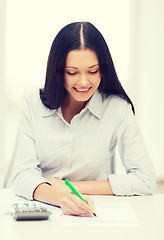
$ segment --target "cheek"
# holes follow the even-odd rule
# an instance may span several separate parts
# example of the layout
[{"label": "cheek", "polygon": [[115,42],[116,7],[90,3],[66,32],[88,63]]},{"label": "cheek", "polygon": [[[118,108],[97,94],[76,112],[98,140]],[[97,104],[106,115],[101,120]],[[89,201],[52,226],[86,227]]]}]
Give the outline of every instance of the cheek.
[{"label": "cheek", "polygon": [[68,90],[70,86],[70,84],[71,82],[69,77],[67,76],[65,76],[64,87]]},{"label": "cheek", "polygon": [[95,86],[99,86],[99,85],[101,81],[101,76],[97,76],[93,81]]}]

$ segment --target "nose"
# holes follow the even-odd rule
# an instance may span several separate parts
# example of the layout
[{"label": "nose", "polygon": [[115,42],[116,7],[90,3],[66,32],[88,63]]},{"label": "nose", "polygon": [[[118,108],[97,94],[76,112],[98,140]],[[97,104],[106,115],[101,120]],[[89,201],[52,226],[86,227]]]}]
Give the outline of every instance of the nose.
[{"label": "nose", "polygon": [[79,86],[83,87],[88,85],[88,80],[86,74],[81,74],[78,82],[79,84]]}]

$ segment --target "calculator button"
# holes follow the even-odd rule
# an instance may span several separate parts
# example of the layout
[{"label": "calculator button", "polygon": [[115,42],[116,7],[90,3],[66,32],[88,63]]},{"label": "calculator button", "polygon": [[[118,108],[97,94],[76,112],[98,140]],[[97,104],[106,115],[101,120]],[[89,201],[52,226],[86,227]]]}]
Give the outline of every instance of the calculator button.
[{"label": "calculator button", "polygon": [[27,207],[23,207],[19,210],[23,212],[28,212],[28,211]]},{"label": "calculator button", "polygon": [[34,209],[35,212],[40,212],[40,209],[36,207]]},{"label": "calculator button", "polygon": [[20,211],[19,207],[15,207],[14,210],[16,212],[20,212]]},{"label": "calculator button", "polygon": [[28,207],[28,212],[34,212],[34,208],[30,207]]},{"label": "calculator button", "polygon": [[46,208],[41,208],[42,213],[43,212],[46,212],[47,211]]}]

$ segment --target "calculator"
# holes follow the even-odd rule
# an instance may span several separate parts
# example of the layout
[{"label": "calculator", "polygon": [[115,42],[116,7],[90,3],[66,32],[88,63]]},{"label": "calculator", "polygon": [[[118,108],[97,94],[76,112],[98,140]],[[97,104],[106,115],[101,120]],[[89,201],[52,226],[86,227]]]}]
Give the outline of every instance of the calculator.
[{"label": "calculator", "polygon": [[35,207],[37,206],[29,207],[22,206],[20,207],[18,206],[13,208],[13,215],[14,219],[18,221],[29,220],[47,220],[49,217],[51,213],[52,212],[48,211],[45,207]]}]

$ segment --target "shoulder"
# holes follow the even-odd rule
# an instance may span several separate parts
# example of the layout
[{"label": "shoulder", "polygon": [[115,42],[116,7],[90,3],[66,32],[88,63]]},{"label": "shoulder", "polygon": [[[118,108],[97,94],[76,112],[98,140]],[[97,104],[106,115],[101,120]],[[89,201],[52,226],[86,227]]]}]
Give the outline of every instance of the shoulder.
[{"label": "shoulder", "polygon": [[104,97],[102,96],[103,101],[102,101],[105,106],[106,109],[108,109],[108,111],[117,112],[121,114],[121,113],[125,112],[129,109],[131,109],[132,111],[131,104],[126,101],[126,100],[121,97],[115,95],[111,95],[107,97]]},{"label": "shoulder", "polygon": [[111,104],[116,106],[123,105],[127,103],[127,101],[121,97],[120,97],[116,95],[111,95],[105,98],[104,96],[105,101],[106,101]]},{"label": "shoulder", "polygon": [[27,111],[33,112],[37,113],[38,112],[42,113],[46,107],[42,104],[40,97],[40,90],[38,89],[31,91],[26,91],[22,96],[22,100],[21,104],[22,106],[22,110],[26,112]]},{"label": "shoulder", "polygon": [[108,96],[110,97],[105,98],[104,103],[105,104],[103,114],[102,112],[102,117],[109,120],[112,126],[112,123],[115,129],[115,135],[122,134],[128,127],[133,126],[133,128],[136,128],[136,121],[135,116],[133,113],[131,104],[121,97],[114,95]]},{"label": "shoulder", "polygon": [[107,97],[103,97],[102,95],[102,100],[101,115],[103,119],[107,119],[112,121],[113,124],[118,125],[119,125],[124,122],[131,121],[130,119],[134,119],[134,115],[133,113],[131,104],[121,97],[115,95],[111,95]]},{"label": "shoulder", "polygon": [[32,106],[41,105],[40,92],[40,90],[39,89],[35,89],[37,90],[23,92],[25,93],[22,95],[22,105],[25,106],[23,105],[28,105]]},{"label": "shoulder", "polygon": [[39,98],[40,100],[40,89],[36,89],[32,91],[25,91],[22,96],[22,100],[24,100],[25,98],[25,100],[30,102],[31,100],[32,102],[37,100],[37,102]]},{"label": "shoulder", "polygon": [[24,111],[30,111],[32,115],[39,116],[48,116],[53,114],[56,110],[52,110],[46,107],[42,102],[40,96],[40,89],[35,89],[37,90],[25,92],[22,97],[22,107]]},{"label": "shoulder", "polygon": [[127,115],[127,112],[130,112],[131,115],[132,111],[132,107],[131,104],[121,97],[116,95],[112,95],[106,96],[106,95],[101,93],[98,91],[97,90],[90,102],[89,106],[92,112],[96,112],[98,117],[104,116],[115,118],[119,118]]}]

